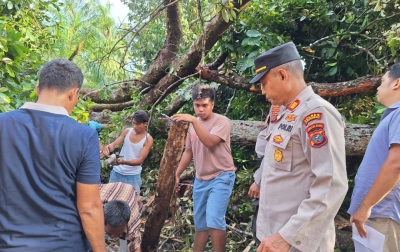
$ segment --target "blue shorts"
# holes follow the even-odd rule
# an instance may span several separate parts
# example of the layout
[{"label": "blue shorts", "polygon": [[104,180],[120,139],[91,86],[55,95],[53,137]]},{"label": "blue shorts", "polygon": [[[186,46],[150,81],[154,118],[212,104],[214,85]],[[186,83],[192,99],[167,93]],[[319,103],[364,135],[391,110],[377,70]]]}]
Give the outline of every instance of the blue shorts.
[{"label": "blue shorts", "polygon": [[231,195],[236,176],[234,172],[223,172],[215,178],[211,180],[203,181],[195,179],[193,190],[194,212],[194,223],[196,231],[204,231],[210,229],[210,228],[222,230],[226,230],[226,226],[225,215],[230,197]]},{"label": "blue shorts", "polygon": [[140,174],[136,175],[123,175],[113,170],[112,170],[110,174],[109,184],[110,183],[121,182],[123,183],[132,185],[138,194],[140,195],[140,190],[142,183],[141,176]]}]

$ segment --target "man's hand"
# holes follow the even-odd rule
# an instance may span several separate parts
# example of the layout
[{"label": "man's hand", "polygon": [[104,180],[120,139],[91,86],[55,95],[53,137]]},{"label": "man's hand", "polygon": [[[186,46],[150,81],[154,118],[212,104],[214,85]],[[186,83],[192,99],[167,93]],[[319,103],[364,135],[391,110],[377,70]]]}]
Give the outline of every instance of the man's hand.
[{"label": "man's hand", "polygon": [[192,123],[196,120],[197,120],[194,116],[187,114],[176,114],[172,116],[172,119],[175,121],[180,122],[178,121],[183,121],[187,122]]},{"label": "man's hand", "polygon": [[116,159],[114,164],[116,165],[120,165],[125,164],[125,160],[121,157]]},{"label": "man's hand", "polygon": [[175,190],[177,193],[180,189],[180,184],[179,186],[180,181],[180,177],[178,176],[176,176],[175,186]]},{"label": "man's hand", "polygon": [[102,151],[102,152],[105,156],[109,157],[110,153],[110,147],[111,146],[108,145],[104,146],[103,150]]},{"label": "man's hand", "polygon": [[369,208],[361,204],[361,205],[354,215],[351,216],[350,221],[352,223],[354,222],[357,229],[361,237],[367,237],[367,233],[365,229],[364,225],[366,221],[369,217],[371,213],[371,209],[373,208]]},{"label": "man's hand", "polygon": [[259,198],[260,192],[260,187],[254,182],[250,187],[248,192],[248,196],[251,198]]},{"label": "man's hand", "polygon": [[267,237],[263,239],[260,245],[257,249],[257,252],[286,252],[290,250],[291,245],[284,240],[279,233],[277,233],[275,234]]}]

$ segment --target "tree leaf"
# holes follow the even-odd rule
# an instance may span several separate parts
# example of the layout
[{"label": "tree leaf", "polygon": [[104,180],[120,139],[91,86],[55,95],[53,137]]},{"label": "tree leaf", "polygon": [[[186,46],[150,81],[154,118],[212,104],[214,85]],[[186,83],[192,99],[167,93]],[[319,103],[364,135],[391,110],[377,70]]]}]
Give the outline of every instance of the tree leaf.
[{"label": "tree leaf", "polygon": [[327,76],[332,76],[336,74],[337,72],[337,66],[336,66],[332,68],[331,68],[328,73]]},{"label": "tree leaf", "polygon": [[230,9],[231,15],[233,18],[234,20],[236,17],[236,11],[234,9]]},{"label": "tree leaf", "polygon": [[0,104],[4,104],[4,103],[8,104],[12,101],[11,100],[8,96],[3,93],[0,93]]},{"label": "tree leaf", "polygon": [[9,10],[13,9],[13,3],[10,1],[7,2],[7,7]]},{"label": "tree leaf", "polygon": [[229,17],[227,12],[226,9],[222,9],[222,16],[225,22],[228,23],[229,21]]},{"label": "tree leaf", "polygon": [[248,56],[248,58],[253,58],[259,55],[260,53],[258,51],[255,51],[251,52]]},{"label": "tree leaf", "polygon": [[256,30],[248,30],[246,33],[247,36],[250,37],[260,37],[261,35],[261,33]]}]

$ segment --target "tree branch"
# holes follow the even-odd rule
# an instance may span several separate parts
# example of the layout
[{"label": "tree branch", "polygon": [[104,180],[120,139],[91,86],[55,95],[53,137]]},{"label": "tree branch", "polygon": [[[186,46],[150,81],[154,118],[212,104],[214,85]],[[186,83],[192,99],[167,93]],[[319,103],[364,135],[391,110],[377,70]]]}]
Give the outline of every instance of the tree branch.
[{"label": "tree branch", "polygon": [[[232,21],[226,22],[223,20],[222,13],[218,13],[210,22],[205,25],[202,33],[182,57],[175,60],[172,64],[174,67],[174,74],[168,74],[161,79],[154,88],[149,91],[146,96],[141,102],[139,106],[144,109],[148,107],[158,100],[161,95],[166,96],[175,89],[182,83],[182,79],[189,75],[193,74],[197,65],[201,62],[201,52],[203,40],[203,35],[205,38],[205,52],[207,53],[227,29],[231,25]],[[234,3],[234,7],[240,12],[251,0],[236,0]],[[167,93],[163,92],[168,89]]]},{"label": "tree branch", "polygon": [[[316,93],[323,97],[335,97],[368,92],[375,91],[380,84],[381,80],[381,76],[376,76],[374,77],[363,77],[353,80],[343,82],[333,83],[321,83],[311,82],[306,84],[311,86]],[[202,79],[215,82],[237,89],[251,91],[249,92],[261,93],[260,89],[248,83],[244,77],[234,74],[227,75],[218,74],[218,70],[212,70],[198,67],[197,69],[201,71]]]}]

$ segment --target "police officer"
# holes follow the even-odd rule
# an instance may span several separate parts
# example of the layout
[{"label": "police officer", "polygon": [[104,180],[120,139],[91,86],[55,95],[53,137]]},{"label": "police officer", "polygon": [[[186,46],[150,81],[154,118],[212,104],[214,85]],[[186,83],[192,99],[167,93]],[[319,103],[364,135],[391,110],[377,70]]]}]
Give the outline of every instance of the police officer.
[{"label": "police officer", "polygon": [[256,76],[249,83],[261,82],[262,93],[272,105],[286,106],[286,110],[273,122],[274,126],[267,137],[267,141],[262,169],[259,210],[257,222],[257,238],[262,242],[256,252],[293,251],[300,251],[309,252],[334,250],[335,238],[334,218],[340,207],[348,188],[345,161],[344,123],[340,114],[331,104],[315,94],[311,87],[307,87],[303,75],[303,66],[299,55],[294,44],[290,42],[264,52],[255,61]]},{"label": "police officer", "polygon": [[255,146],[255,150],[257,157],[257,166],[259,167],[253,175],[254,181],[250,187],[248,192],[248,196],[253,199],[252,204],[255,208],[255,211],[253,217],[251,231],[252,229],[253,236],[257,247],[260,243],[256,236],[256,224],[258,212],[260,190],[262,171],[263,159],[267,142],[267,137],[270,133],[274,124],[273,123],[277,120],[280,115],[281,111],[285,110],[285,106],[271,106],[270,111],[265,121],[265,125],[263,129],[258,134]]}]

